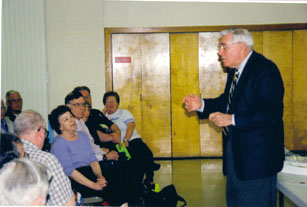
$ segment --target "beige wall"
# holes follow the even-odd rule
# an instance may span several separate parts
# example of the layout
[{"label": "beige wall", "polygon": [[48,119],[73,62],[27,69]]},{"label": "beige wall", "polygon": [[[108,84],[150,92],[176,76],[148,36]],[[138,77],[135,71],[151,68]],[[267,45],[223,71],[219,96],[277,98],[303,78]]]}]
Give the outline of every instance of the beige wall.
[{"label": "beige wall", "polygon": [[118,1],[108,0],[105,2],[104,23],[104,27],[152,27],[175,26],[196,26],[219,25],[257,24],[295,23],[307,23],[307,0],[305,4],[271,3],[223,3],[201,2],[162,2]]},{"label": "beige wall", "polygon": [[47,107],[48,103],[47,96],[47,85],[46,52],[44,9],[44,1],[30,0],[23,1],[17,0],[2,0],[2,27],[1,68],[1,97],[4,101],[5,99],[6,92],[13,89],[19,91],[23,100],[23,110],[34,109],[43,115],[46,120],[47,116]]},{"label": "beige wall", "polygon": [[46,0],[46,4],[45,8],[46,14],[46,31],[47,53],[47,57],[49,77],[49,112],[58,105],[64,104],[64,98],[75,86],[82,85],[87,85],[92,90],[93,100],[93,105],[97,106],[100,101],[101,94],[105,92],[104,63],[104,50],[103,21],[103,1],[99,0]]}]

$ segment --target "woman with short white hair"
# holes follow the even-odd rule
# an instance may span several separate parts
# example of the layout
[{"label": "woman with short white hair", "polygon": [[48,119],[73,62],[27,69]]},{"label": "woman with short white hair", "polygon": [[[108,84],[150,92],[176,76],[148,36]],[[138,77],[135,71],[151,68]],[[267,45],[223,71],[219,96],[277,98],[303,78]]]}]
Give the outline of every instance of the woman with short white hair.
[{"label": "woman with short white hair", "polygon": [[47,168],[43,165],[37,162],[27,159],[23,158],[21,159],[16,159],[4,165],[4,166],[0,171],[0,205],[25,205],[30,206],[37,205],[41,206],[46,204],[46,199],[48,187],[49,185],[47,172]]}]

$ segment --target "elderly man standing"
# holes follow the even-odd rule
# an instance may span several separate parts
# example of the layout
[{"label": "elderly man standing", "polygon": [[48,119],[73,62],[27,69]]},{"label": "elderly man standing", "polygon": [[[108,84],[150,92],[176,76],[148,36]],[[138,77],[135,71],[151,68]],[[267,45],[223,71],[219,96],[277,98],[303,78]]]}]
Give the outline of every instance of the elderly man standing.
[{"label": "elderly man standing", "polygon": [[218,54],[223,66],[229,70],[226,86],[223,94],[216,98],[208,98],[201,100],[197,95],[189,95],[183,99],[185,106],[188,111],[198,111],[199,118],[203,119],[207,118],[217,126],[223,128],[223,169],[227,177],[226,194],[227,206],[261,207],[276,206],[276,195],[277,173],[283,168],[284,156],[283,104],[284,88],[281,75],[277,67],[272,61],[267,59],[262,55],[253,50],[253,38],[249,31],[242,29],[232,29],[221,32],[221,37],[219,41],[219,50]]},{"label": "elderly man standing", "polygon": [[7,110],[5,114],[5,116],[9,117],[9,118],[13,123],[17,115],[21,113],[22,109],[23,101],[19,92],[15,90],[11,90],[6,93],[6,100]]},{"label": "elderly man standing", "polygon": [[43,144],[45,139],[48,135],[48,131],[45,127],[45,122],[41,115],[37,112],[32,110],[28,110],[21,113],[16,119],[14,123],[14,131],[17,136],[21,138],[23,144],[24,150],[28,155],[30,159],[45,165],[48,169],[47,170],[48,174],[53,177],[48,190],[48,193],[50,197],[47,202],[47,205],[54,206],[61,206],[65,205],[70,206],[75,206],[75,197],[72,190],[70,181],[65,174],[61,165],[55,156],[49,153],[42,151]]}]

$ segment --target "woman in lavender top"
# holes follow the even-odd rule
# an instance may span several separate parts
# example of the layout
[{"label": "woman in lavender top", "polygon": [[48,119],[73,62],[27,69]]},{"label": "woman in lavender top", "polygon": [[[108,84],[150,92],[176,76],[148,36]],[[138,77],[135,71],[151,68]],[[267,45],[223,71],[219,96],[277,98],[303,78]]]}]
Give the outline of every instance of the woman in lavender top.
[{"label": "woman in lavender top", "polygon": [[52,111],[50,117],[50,122],[52,127],[59,135],[55,139],[50,152],[55,155],[63,167],[65,174],[71,179],[72,187],[84,197],[92,197],[97,196],[102,197],[112,205],[117,206],[127,206],[127,196],[123,194],[120,188],[109,183],[107,181],[102,174],[100,165],[91,147],[88,136],[86,133],[80,131],[76,131],[77,127],[75,118],[69,108],[63,105],[61,105]]},{"label": "woman in lavender top", "polygon": [[72,183],[72,187],[79,192],[85,197],[98,196],[102,196],[102,191],[104,187],[106,187],[107,183],[106,179],[102,175],[102,173],[98,162],[93,152],[86,134],[82,132],[76,132],[76,121],[69,108],[65,106],[59,106],[51,112],[50,118],[52,127],[59,135],[55,139],[51,149],[51,153],[55,155],[63,167],[65,174],[71,179]]}]

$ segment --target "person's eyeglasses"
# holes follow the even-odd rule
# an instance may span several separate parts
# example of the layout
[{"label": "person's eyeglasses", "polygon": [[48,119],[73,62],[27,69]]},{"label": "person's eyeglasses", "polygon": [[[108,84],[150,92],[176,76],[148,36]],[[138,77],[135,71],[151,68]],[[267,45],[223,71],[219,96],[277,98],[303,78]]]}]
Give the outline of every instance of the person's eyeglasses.
[{"label": "person's eyeglasses", "polygon": [[41,131],[39,130],[44,129],[45,137],[46,139],[48,137],[49,133],[49,131],[45,128],[44,127],[40,127],[37,131]]},{"label": "person's eyeglasses", "polygon": [[[49,187],[53,179],[53,177],[52,175],[48,181]],[[49,192],[46,197],[46,204],[50,198]]]},{"label": "person's eyeglasses", "polygon": [[223,43],[219,44],[218,46],[218,50],[224,50],[225,51],[229,49],[230,47],[231,46],[239,43],[241,42],[235,42],[237,43],[232,43],[227,45]]},{"label": "person's eyeglasses", "polygon": [[86,103],[77,103],[73,104],[69,104],[71,105],[78,108],[83,107],[83,109],[86,105]]},{"label": "person's eyeglasses", "polygon": [[53,177],[52,175],[48,181],[49,186],[50,185],[53,179]]},{"label": "person's eyeglasses", "polygon": [[30,158],[29,154],[26,152],[24,152],[24,158]]},{"label": "person's eyeglasses", "polygon": [[21,97],[20,99],[13,99],[7,101],[10,103],[18,103],[22,102],[22,101]]}]

